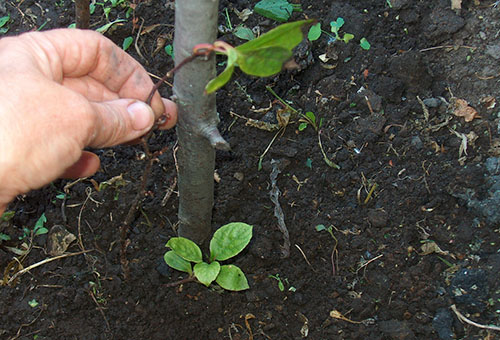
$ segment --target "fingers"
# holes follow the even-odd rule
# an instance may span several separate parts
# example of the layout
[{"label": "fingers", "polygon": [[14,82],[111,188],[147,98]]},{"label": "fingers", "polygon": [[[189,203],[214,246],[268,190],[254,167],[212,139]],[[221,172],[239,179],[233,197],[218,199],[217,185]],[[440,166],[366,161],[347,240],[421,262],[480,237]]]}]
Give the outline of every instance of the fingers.
[{"label": "fingers", "polygon": [[[156,119],[152,108],[143,102],[130,99],[120,99],[101,103],[91,103],[90,106],[93,126],[89,130],[91,134],[84,145],[94,147],[107,147],[125,143],[136,139],[147,133],[153,126]],[[163,98],[163,106],[167,109],[161,113],[167,116],[166,122],[159,127],[162,129],[168,129],[174,126],[177,120],[177,109],[176,104],[169,100]]]},{"label": "fingers", "polygon": [[79,160],[71,166],[65,170],[61,177],[64,178],[75,179],[83,177],[87,177],[91,176],[96,173],[100,166],[100,161],[97,155],[93,153],[84,150]]},{"label": "fingers", "polygon": [[[153,83],[146,71],[139,63],[119,47],[99,33],[88,30],[66,29],[57,29],[44,32],[34,32],[23,34],[20,41],[24,42],[25,49],[31,51],[41,72],[47,77],[76,91],[92,101],[105,101],[120,98],[131,98],[145,101],[153,87]],[[158,117],[164,110],[160,96],[157,92],[152,100],[151,105]]]}]

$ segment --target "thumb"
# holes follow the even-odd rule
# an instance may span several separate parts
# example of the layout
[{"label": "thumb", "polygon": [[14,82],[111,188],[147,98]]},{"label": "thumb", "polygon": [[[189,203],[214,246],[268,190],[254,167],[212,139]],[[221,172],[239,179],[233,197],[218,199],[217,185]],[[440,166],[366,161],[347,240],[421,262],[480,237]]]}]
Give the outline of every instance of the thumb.
[{"label": "thumb", "polygon": [[93,122],[93,133],[86,146],[95,147],[107,147],[131,141],[140,137],[146,133],[153,126],[155,117],[151,107],[143,102],[132,99],[119,99],[111,101],[91,103],[93,113],[94,117]]}]

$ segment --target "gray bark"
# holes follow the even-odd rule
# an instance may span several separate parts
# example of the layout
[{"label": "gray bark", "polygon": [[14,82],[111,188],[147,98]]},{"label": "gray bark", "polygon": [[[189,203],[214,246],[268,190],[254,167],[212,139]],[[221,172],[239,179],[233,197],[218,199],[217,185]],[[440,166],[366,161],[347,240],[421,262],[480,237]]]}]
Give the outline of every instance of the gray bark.
[{"label": "gray bark", "polygon": [[[229,145],[221,137],[217,129],[218,119],[216,109],[215,94],[208,95],[204,94],[204,89],[209,80],[215,78],[215,58],[212,54],[207,60],[196,59],[187,64],[177,71],[174,78],[174,94],[177,98],[179,117],[177,126],[178,142],[179,147],[177,155],[178,164],[179,212],[179,225],[178,234],[200,244],[210,235],[214,192],[215,148],[229,149]],[[180,62],[191,55],[194,46],[201,43],[211,43],[215,41],[217,32],[218,0],[181,0],[175,2],[175,26],[174,53],[176,64]]]}]

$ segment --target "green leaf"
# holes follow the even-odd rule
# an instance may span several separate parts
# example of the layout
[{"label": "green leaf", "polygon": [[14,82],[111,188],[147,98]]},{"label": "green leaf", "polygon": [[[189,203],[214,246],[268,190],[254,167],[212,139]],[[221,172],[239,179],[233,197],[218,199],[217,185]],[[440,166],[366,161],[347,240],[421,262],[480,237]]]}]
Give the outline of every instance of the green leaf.
[{"label": "green leaf", "polygon": [[322,231],[326,230],[326,227],[322,224],[317,225],[315,228],[317,231]]},{"label": "green leaf", "polygon": [[233,33],[237,37],[244,40],[251,40],[255,39],[255,36],[253,32],[250,28],[243,26],[239,25],[241,26],[236,27]]},{"label": "green leaf", "polygon": [[272,46],[246,52],[244,55],[239,55],[238,62],[238,66],[244,73],[260,77],[265,77],[273,75],[280,72],[283,66],[283,63],[287,61],[292,56],[292,52],[290,50],[277,46]]},{"label": "green leaf", "polygon": [[15,211],[6,211],[1,215],[0,220],[1,222],[5,221],[5,222],[10,220],[11,219],[15,216]]},{"label": "green leaf", "polygon": [[249,51],[272,46],[278,46],[291,50],[303,40],[303,35],[302,28],[304,25],[311,24],[316,20],[311,19],[309,20],[304,20],[283,24],[269,31],[258,38],[245,43],[235,48],[240,53],[244,53]]},{"label": "green leaf", "polygon": [[11,240],[11,237],[9,235],[2,233],[0,233],[0,241],[7,241]]},{"label": "green leaf", "polygon": [[311,26],[308,33],[308,38],[310,41],[314,41],[318,39],[321,35],[322,31],[321,30],[321,23],[319,22],[316,24]]},{"label": "green leaf", "polygon": [[209,264],[205,262],[197,263],[194,267],[194,273],[197,279],[207,287],[216,279],[219,274],[220,270],[220,264],[216,261]]},{"label": "green leaf", "polygon": [[96,29],[96,31],[102,34],[103,34],[114,25],[121,22],[126,22],[126,19],[118,19],[114,21],[113,21],[102,26]]},{"label": "green leaf", "polygon": [[47,219],[44,212],[42,214],[35,224],[33,231],[34,231],[34,236],[40,235],[48,233],[48,229],[44,227],[44,223],[47,222]]},{"label": "green leaf", "polygon": [[265,17],[281,22],[286,22],[290,18],[292,11],[293,13],[294,8],[288,1],[284,0],[262,0],[255,5],[254,10],[257,13]]},{"label": "green leaf", "polygon": [[167,265],[174,269],[184,272],[185,272],[191,275],[192,273],[191,262],[187,261],[175,253],[175,251],[171,250],[167,251],[164,255],[164,259]]},{"label": "green leaf", "polygon": [[309,111],[305,113],[306,117],[308,117],[313,124],[316,124],[316,117],[314,113],[310,111]]},{"label": "green leaf", "polygon": [[344,36],[342,40],[346,43],[347,43],[354,38],[354,35],[349,33],[345,33],[347,34],[344,34]]},{"label": "green leaf", "polygon": [[35,300],[37,299],[33,299],[29,301],[28,302],[29,306],[33,308],[37,307],[40,304]]},{"label": "green leaf", "polygon": [[206,85],[205,90],[207,94],[213,93],[229,81],[231,77],[235,67],[235,63],[237,59],[237,51],[233,48],[227,50],[227,62],[225,70],[221,73],[215,78],[213,79]]},{"label": "green leaf", "polygon": [[10,15],[8,15],[6,16],[0,17],[0,27],[2,27],[9,22],[10,18]]},{"label": "green leaf", "polygon": [[371,48],[371,44],[369,43],[365,37],[364,37],[360,39],[360,47],[364,49],[365,50],[369,50]]},{"label": "green leaf", "polygon": [[188,261],[197,263],[202,262],[202,254],[200,248],[192,241],[186,238],[182,237],[173,237],[167,242],[166,247],[170,248],[178,255],[184,259]]},{"label": "green leaf", "polygon": [[126,37],[123,41],[122,47],[125,51],[130,47],[133,42],[134,38],[130,36],[128,37]]},{"label": "green leaf", "polygon": [[343,18],[342,17],[338,17],[336,21],[334,21],[330,22],[331,30],[331,32],[335,33],[339,31],[342,26],[343,26],[345,22]]},{"label": "green leaf", "polygon": [[308,123],[304,122],[303,122],[299,124],[298,129],[300,131],[302,131],[306,129],[308,125]]},{"label": "green leaf", "polygon": [[220,267],[220,272],[216,279],[217,284],[218,284],[223,288],[227,290],[235,291],[239,291],[244,290],[249,288],[248,282],[244,274],[238,266],[232,265],[225,265]]},{"label": "green leaf", "polygon": [[222,261],[226,260],[240,253],[249,243],[252,237],[252,226],[241,222],[235,222],[224,225],[215,232],[213,237],[210,242],[210,249],[211,259]]},{"label": "green leaf", "polygon": [[173,58],[174,58],[173,45],[171,44],[169,44],[165,46],[164,49],[167,54],[168,55]]}]

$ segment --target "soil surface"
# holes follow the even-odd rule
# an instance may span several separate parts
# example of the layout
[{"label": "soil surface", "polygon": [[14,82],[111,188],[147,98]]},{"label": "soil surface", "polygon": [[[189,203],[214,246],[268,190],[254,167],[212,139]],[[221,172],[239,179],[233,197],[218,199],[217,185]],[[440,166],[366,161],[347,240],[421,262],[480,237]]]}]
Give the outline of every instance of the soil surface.
[{"label": "soil surface", "polygon": [[[356,35],[349,43],[334,41],[324,32],[317,41],[303,41],[294,54],[298,68],[261,80],[236,72],[231,82],[217,93],[220,130],[232,146],[232,152],[217,152],[217,175],[213,228],[238,220],[254,225],[254,237],[246,250],[232,261],[246,273],[251,288],[243,292],[229,292],[191,282],[171,288],[164,285],[187,277],[165,265],[163,257],[167,240],[175,234],[178,199],[173,185],[176,175],[172,151],[176,141],[175,131],[157,133],[150,144],[154,151],[169,146],[155,163],[147,192],[129,234],[130,277],[125,281],[120,264],[120,226],[138,189],[145,163],[141,146],[125,146],[98,151],[103,167],[95,176],[67,186],[70,181],[59,181],[19,198],[8,207],[15,215],[0,225],[0,233],[11,238],[0,243],[0,266],[4,281],[22,268],[40,264],[0,289],[0,339],[190,339],[499,339],[499,332],[460,321],[456,312],[481,325],[500,325],[500,209],[500,92],[500,9],[490,1],[462,1],[461,9],[452,10],[450,1],[369,0],[343,1],[301,0],[302,12],[294,11],[290,20],[317,18],[329,34],[330,22],[341,16],[346,21],[340,32]],[[127,36],[136,37],[140,24],[143,32],[128,51],[154,75],[162,76],[174,63],[162,47],[155,51],[159,40],[172,44],[174,15],[173,1],[142,1],[127,19],[127,7],[112,7],[107,18],[100,4],[90,18],[93,30],[117,18],[126,19],[104,34],[120,45]],[[66,27],[74,21],[72,1],[6,1],[0,2],[0,16],[11,15],[6,36],[32,30]],[[242,24],[262,33],[279,24],[254,13],[244,21],[237,13],[255,7],[255,0],[220,1],[220,38],[236,45],[244,42],[226,29]],[[77,255],[39,264],[50,257],[47,233],[30,238],[23,228],[32,229],[43,212],[47,218],[46,228],[68,231],[78,237],[65,252]],[[299,132],[299,117],[295,113],[281,132],[262,130],[248,124],[249,118],[274,123],[283,106],[266,86],[300,113],[311,111],[322,124],[317,132],[311,124]],[[279,200],[291,244],[288,257],[283,256],[284,234],[280,231],[270,196],[272,168],[280,170],[275,184],[281,192]],[[372,44],[368,51],[359,46],[362,36]],[[167,85],[160,91],[167,97],[172,92]],[[167,201],[165,197],[172,186],[175,191]]]}]

